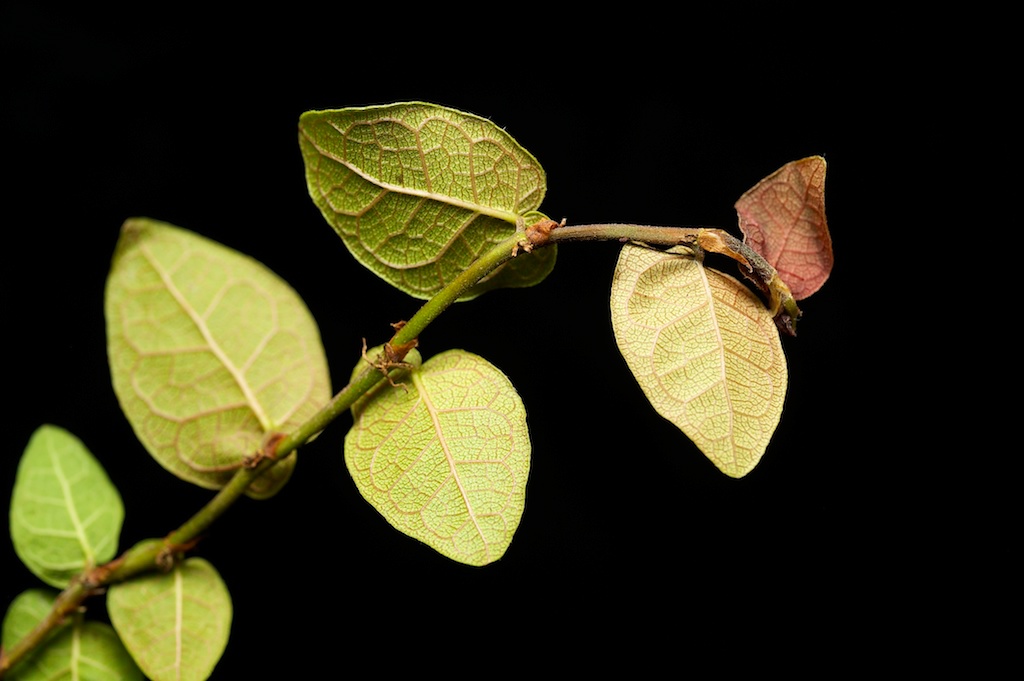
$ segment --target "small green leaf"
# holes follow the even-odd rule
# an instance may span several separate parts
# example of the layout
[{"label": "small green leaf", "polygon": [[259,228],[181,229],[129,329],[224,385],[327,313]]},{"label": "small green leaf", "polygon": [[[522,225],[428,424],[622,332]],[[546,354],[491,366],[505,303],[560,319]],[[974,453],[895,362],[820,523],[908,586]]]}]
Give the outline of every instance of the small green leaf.
[{"label": "small green leaf", "polygon": [[[40,647],[30,653],[9,672],[8,681],[48,681],[56,679],[77,679],[81,681],[130,681],[143,678],[142,673],[124,647],[114,630],[108,624],[86,621],[77,616],[53,631]],[[3,623],[2,644],[6,650],[25,637],[48,613],[54,604],[57,594],[48,590],[34,589],[22,593],[11,603]]]},{"label": "small green leaf", "polygon": [[421,541],[453,560],[472,565],[484,565],[498,560],[508,548],[523,513],[531,450],[523,403],[505,375],[481,357],[459,349],[439,354],[420,366],[418,354],[409,353],[413,369],[399,376],[399,388],[384,383],[353,406],[354,424],[345,439],[345,458],[348,469],[361,494],[398,530]]},{"label": "small green leaf", "polygon": [[200,558],[189,558],[166,573],[152,573],[111,587],[107,601],[108,613],[116,631],[135,660],[149,678],[158,681],[165,679],[178,681],[207,679],[222,655],[228,640],[232,617],[232,603],[226,587],[218,572],[206,561]]},{"label": "small green leaf", "polygon": [[[219,244],[171,225],[142,218],[125,222],[106,287],[108,347],[114,390],[138,438],[159,463],[182,479],[212,490],[223,486],[248,457],[258,451],[268,433],[287,432],[312,416],[330,399],[329,375],[317,325],[296,292],[262,264]],[[292,455],[259,478],[248,491],[251,497],[266,498],[277,492],[290,476],[296,458]]]},{"label": "small green leaf", "polygon": [[[546,190],[546,176],[538,162],[507,133],[487,119],[432,104],[413,102],[361,108],[306,112],[301,116],[299,141],[305,163],[307,184],[312,199],[358,261],[400,290],[426,300],[460,274],[489,247],[513,234],[517,224],[529,226],[527,215],[539,208]],[[553,247],[514,260],[505,267],[518,270],[510,279],[518,286],[535,285],[549,273],[555,257]],[[469,292],[464,299],[480,294],[486,287]],[[492,288],[506,283],[496,276]]]},{"label": "small green leaf", "polygon": [[123,504],[120,496],[100,464],[77,438],[59,427],[46,424],[36,430],[23,453],[17,472],[10,508],[10,529],[15,551],[30,571],[52,587],[64,588],[76,574],[112,559],[116,552],[124,516]]},{"label": "small green leaf", "polygon": [[707,268],[684,247],[663,252],[628,244],[623,248],[614,275],[611,298],[613,331],[625,361],[656,411],[681,429],[720,470],[733,478],[745,476],[759,462],[780,419],[787,385],[787,367],[778,333],[770,312],[745,286],[733,278]]}]

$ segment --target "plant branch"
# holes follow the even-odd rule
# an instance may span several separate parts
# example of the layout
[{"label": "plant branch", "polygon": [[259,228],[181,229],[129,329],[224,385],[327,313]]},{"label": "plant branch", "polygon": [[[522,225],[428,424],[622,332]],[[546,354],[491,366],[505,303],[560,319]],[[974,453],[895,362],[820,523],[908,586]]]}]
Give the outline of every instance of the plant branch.
[{"label": "plant branch", "polygon": [[[240,468],[224,487],[198,512],[163,539],[143,540],[109,563],[86,571],[75,578],[58,596],[50,611],[31,632],[7,650],[0,650],[0,677],[38,646],[72,614],[78,612],[87,598],[103,592],[104,587],[127,580],[141,573],[170,568],[180,554],[194,545],[205,530],[237,501],[260,475],[305,443],[351,407],[357,399],[386,378],[376,368],[368,366],[318,413],[287,435],[271,434],[260,452],[251,459],[250,465]],[[421,307],[412,318],[398,329],[390,344],[398,350],[402,358],[415,344],[420,333],[477,282],[512,257],[513,250],[523,237],[518,233],[494,246]]]},{"label": "plant branch", "polygon": [[[193,546],[205,530],[237,501],[260,475],[304,444],[350,408],[357,399],[386,379],[388,365],[383,376],[378,367],[368,365],[320,411],[289,434],[271,433],[261,450],[201,509],[187,521],[164,538],[143,540],[111,562],[82,573],[59,595],[47,616],[23,639],[7,650],[0,650],[0,677],[36,647],[70,615],[78,611],[88,597],[102,592],[104,587],[159,568],[169,569],[180,555]],[[747,245],[720,229],[665,227],[622,224],[604,224],[565,226],[547,220],[516,233],[495,245],[422,306],[407,322],[396,326],[396,332],[388,343],[390,361],[400,362],[417,343],[419,336],[434,320],[478,282],[519,252],[563,242],[598,240],[611,240],[665,248],[684,245],[700,253],[704,250],[721,253],[736,260],[754,275],[749,277],[795,320],[799,312],[773,267]]]}]

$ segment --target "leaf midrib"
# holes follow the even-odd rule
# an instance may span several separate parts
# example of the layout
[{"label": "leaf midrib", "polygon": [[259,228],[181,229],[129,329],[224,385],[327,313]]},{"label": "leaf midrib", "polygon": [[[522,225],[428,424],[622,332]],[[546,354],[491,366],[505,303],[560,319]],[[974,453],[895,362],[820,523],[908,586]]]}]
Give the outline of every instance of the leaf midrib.
[{"label": "leaf midrib", "polygon": [[64,473],[59,454],[51,445],[48,449],[54,473],[61,488],[62,494],[67,512],[84,555],[86,566],[91,568],[94,564],[95,556],[78,513],[74,501],[74,497],[69,480]]},{"label": "leaf midrib", "polygon": [[[412,188],[385,182],[344,158],[323,148],[309,139],[311,145],[316,149],[319,154],[341,165],[368,182],[387,191],[436,201],[449,205],[496,218],[515,224],[519,217],[517,213],[485,205],[478,202],[470,202],[437,192]],[[341,136],[343,140],[347,140],[347,134],[332,122],[328,121],[329,125]],[[419,142],[419,133],[417,130],[417,150],[422,162],[423,152]],[[424,173],[429,182],[430,173]],[[519,198],[517,193],[517,204]]]},{"label": "leaf midrib", "polygon": [[466,507],[467,513],[483,543],[486,561],[490,563],[490,548],[485,535],[478,522],[473,508],[456,468],[456,462],[451,452],[438,418],[438,410],[434,405],[424,384],[417,372],[412,372],[411,377],[415,387],[427,410],[447,461],[451,475],[455,482]]},{"label": "leaf midrib", "polygon": [[697,266],[708,302],[709,312],[714,331],[717,348],[721,359],[720,366],[720,381],[725,388],[724,393],[727,407],[726,411],[729,422],[728,428],[730,447],[732,454],[732,466],[737,467],[737,461],[735,439],[735,425],[733,415],[733,408],[726,368],[725,356],[727,351],[721,331],[721,326],[719,322],[716,308],[718,301],[715,297],[705,267],[701,262],[694,260],[694,265]]},{"label": "leaf midrib", "polygon": [[213,336],[203,318],[193,309],[179,289],[175,286],[169,273],[161,267],[158,261],[145,245],[140,245],[140,251],[161,279],[165,287],[178,304],[182,310],[191,320],[205,340],[209,349],[232,377],[242,392],[246,402],[257,418],[264,432],[271,430],[271,423],[243,374],[231,361]]}]

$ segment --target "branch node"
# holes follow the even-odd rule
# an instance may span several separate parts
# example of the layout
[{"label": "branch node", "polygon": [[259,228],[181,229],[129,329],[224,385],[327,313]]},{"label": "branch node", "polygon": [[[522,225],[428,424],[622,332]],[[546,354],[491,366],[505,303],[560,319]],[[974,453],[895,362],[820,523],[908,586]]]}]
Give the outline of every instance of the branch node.
[{"label": "branch node", "polygon": [[90,590],[90,595],[97,595],[103,592],[101,585],[109,583],[111,575],[123,565],[125,561],[125,554],[122,555],[102,565],[97,566],[86,572],[82,576],[82,585]]},{"label": "branch node", "polygon": [[535,247],[544,246],[549,242],[551,232],[558,227],[564,227],[566,223],[566,219],[564,217],[560,223],[550,219],[543,219],[537,222],[525,229],[525,238],[520,240],[513,246],[512,257],[517,257],[520,247],[525,253],[530,253]]},{"label": "branch node", "polygon": [[252,469],[256,467],[266,460],[277,460],[277,448],[282,441],[286,438],[285,434],[278,432],[274,432],[267,435],[261,448],[253,454],[244,458],[242,461],[243,468]]},{"label": "branch node", "polygon": [[183,554],[196,546],[199,542],[199,538],[195,538],[182,544],[175,544],[166,539],[163,540],[164,546],[158,553],[155,558],[155,564],[161,571],[166,572],[170,571],[178,561],[183,558]]},{"label": "branch node", "polygon": [[[396,383],[390,375],[391,369],[398,368],[410,370],[414,368],[413,364],[403,361],[409,351],[418,345],[418,340],[414,339],[406,343],[393,345],[390,341],[385,343],[382,352],[372,361],[367,354],[367,343],[365,338],[362,338],[362,357],[369,365],[382,373],[392,387],[400,387],[408,393],[408,387],[403,383]],[[391,325],[399,331],[406,323],[399,322]]]}]

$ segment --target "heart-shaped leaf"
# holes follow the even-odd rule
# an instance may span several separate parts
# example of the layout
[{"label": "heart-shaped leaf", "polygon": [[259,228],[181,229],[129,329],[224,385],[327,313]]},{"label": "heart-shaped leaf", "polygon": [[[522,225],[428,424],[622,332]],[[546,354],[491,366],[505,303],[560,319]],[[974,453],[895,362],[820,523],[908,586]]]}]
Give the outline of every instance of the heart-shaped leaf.
[{"label": "heart-shaped leaf", "polygon": [[76,437],[56,426],[44,425],[34,432],[20,460],[11,500],[10,517],[11,540],[18,555],[30,571],[50,586],[65,588],[72,577],[84,570],[111,560],[116,552],[124,516],[124,509],[120,495],[97,460]]},{"label": "heart-shaped leaf", "polygon": [[796,300],[806,298],[818,290],[829,277],[833,264],[832,245],[825,215],[824,194],[826,163],[823,157],[813,156],[787,164],[761,181],[745,193],[735,204],[745,241],[776,269]]},{"label": "heart-shaped leaf", "polygon": [[[330,399],[329,375],[317,325],[296,292],[262,264],[215,242],[168,224],[135,218],[125,223],[107,283],[106,304],[109,356],[114,390],[138,438],[159,463],[182,479],[210,489],[219,489],[272,432],[286,432],[309,419]],[[296,458],[293,454],[260,477],[249,490],[249,496],[264,498],[272,495],[288,480]]]},{"label": "heart-shaped leaf", "polygon": [[[126,650],[113,628],[104,623],[84,621],[80,616],[75,616],[51,633],[42,645],[30,653],[4,677],[11,681],[48,681],[56,679],[80,679],[84,681],[130,681],[143,679],[143,674]],[[51,610],[58,594],[42,589],[32,589],[21,594],[11,603],[3,622],[2,645],[7,650],[27,635]]]},{"label": "heart-shaped leaf", "polygon": [[158,681],[165,679],[177,681],[194,680],[200,681],[209,677],[224,651],[229,637],[232,617],[232,603],[226,587],[218,572],[206,561],[200,558],[190,558],[173,567],[169,573],[153,573],[112,586],[108,594],[107,607],[112,624],[135,660],[149,678]]},{"label": "heart-shaped leaf", "polygon": [[732,477],[742,477],[757,465],[781,417],[787,382],[787,369],[777,329],[766,306],[738,280],[703,266],[686,247],[663,252],[632,245],[623,246],[614,276],[611,297],[612,324],[617,343],[626,363],[657,412],[681,429],[721,471]]},{"label": "heart-shaped leaf", "polygon": [[[310,196],[358,261],[400,290],[426,300],[454,279],[489,247],[515,233],[517,222],[526,227],[527,214],[538,209],[546,191],[545,174],[539,163],[506,132],[486,119],[433,104],[414,102],[359,108],[306,112],[300,117],[299,138]],[[503,267],[514,271],[505,282],[495,275],[491,286],[528,286],[539,282],[550,272],[556,254],[549,248],[513,259]],[[489,287],[473,289],[463,299],[471,298]]]},{"label": "heart-shaped leaf", "polygon": [[423,542],[449,558],[472,565],[483,565],[496,561],[506,552],[523,514],[531,448],[523,403],[506,376],[481,357],[461,350],[443,352],[422,365],[415,349],[408,358],[414,367],[398,379],[403,382],[396,388],[386,382],[353,405],[354,425],[345,438],[345,461],[360,493],[398,530]]}]

